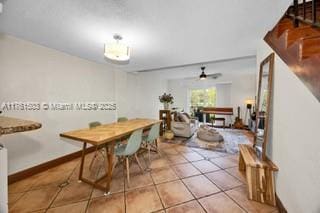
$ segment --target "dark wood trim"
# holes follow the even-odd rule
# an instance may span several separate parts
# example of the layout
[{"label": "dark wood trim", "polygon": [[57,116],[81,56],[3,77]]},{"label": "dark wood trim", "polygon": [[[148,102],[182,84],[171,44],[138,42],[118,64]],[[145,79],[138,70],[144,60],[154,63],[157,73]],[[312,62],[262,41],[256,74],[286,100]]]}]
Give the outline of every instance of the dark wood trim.
[{"label": "dark wood trim", "polygon": [[276,204],[280,213],[287,213],[287,211],[280,199],[276,193],[275,197],[276,195]]},{"label": "dark wood trim", "polygon": [[[82,153],[82,150],[75,152],[49,161],[38,165],[13,174],[8,176],[8,183],[11,184],[18,181],[22,180],[26,178],[34,175],[47,170],[51,168],[55,167],[66,162],[73,160],[79,157],[81,157]],[[93,146],[86,149],[86,153],[88,153],[92,152],[96,150],[95,146]]]}]

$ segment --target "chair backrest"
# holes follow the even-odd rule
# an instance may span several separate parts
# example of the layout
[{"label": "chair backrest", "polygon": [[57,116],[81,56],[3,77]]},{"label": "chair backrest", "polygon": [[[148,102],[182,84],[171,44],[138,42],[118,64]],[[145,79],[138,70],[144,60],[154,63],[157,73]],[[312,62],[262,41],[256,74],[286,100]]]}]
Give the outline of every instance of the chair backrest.
[{"label": "chair backrest", "polygon": [[92,128],[102,125],[100,122],[96,121],[92,122],[89,123],[89,128]]},{"label": "chair backrest", "polygon": [[126,155],[131,155],[137,152],[141,145],[142,139],[142,134],[143,130],[141,129],[134,131],[129,138],[125,150]]},{"label": "chair backrest", "polygon": [[159,138],[160,124],[161,123],[156,123],[158,124],[154,124],[151,128],[148,134],[147,142],[152,142],[158,138]]},{"label": "chair backrest", "polygon": [[128,118],[126,117],[119,117],[118,120],[118,122],[121,122],[128,121]]}]

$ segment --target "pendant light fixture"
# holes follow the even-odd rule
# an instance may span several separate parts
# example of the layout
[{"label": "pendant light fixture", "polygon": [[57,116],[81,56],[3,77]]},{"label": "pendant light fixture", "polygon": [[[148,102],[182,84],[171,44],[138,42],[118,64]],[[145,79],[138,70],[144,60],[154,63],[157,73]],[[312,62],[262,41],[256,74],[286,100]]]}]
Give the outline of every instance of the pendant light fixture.
[{"label": "pendant light fixture", "polygon": [[118,61],[125,62],[130,60],[130,47],[122,43],[121,44],[122,36],[118,34],[115,34],[113,37],[115,41],[114,42],[105,44],[104,56],[109,59],[113,61]]},{"label": "pendant light fixture", "polygon": [[201,81],[202,80],[204,80],[208,77],[207,76],[204,71],[206,67],[204,66],[201,67],[202,72],[199,77]]}]

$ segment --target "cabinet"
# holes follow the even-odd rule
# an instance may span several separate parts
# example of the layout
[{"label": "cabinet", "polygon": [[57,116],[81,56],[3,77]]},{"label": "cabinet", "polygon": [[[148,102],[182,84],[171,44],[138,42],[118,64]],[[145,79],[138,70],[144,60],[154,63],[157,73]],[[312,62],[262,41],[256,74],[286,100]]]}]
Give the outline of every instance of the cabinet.
[{"label": "cabinet", "polygon": [[171,111],[169,110],[159,110],[159,120],[162,120],[162,122],[160,126],[160,135],[162,136],[166,130],[171,130],[171,120],[172,122]]}]

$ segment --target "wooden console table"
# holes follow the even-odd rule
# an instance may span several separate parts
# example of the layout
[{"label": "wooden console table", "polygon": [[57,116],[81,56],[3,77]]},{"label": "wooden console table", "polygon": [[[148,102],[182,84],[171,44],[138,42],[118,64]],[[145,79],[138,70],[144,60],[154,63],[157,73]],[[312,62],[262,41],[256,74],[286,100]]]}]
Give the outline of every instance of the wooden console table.
[{"label": "wooden console table", "polygon": [[240,151],[239,160],[239,171],[245,171],[249,194],[248,196],[250,200],[252,200],[263,203],[270,204],[268,205],[276,206],[275,190],[274,177],[274,172],[278,171],[278,167],[269,160],[263,161],[258,158],[254,149],[251,145],[245,144],[240,144],[239,147]]}]

